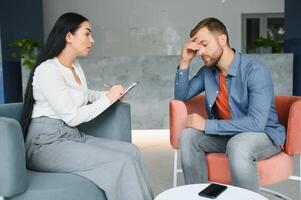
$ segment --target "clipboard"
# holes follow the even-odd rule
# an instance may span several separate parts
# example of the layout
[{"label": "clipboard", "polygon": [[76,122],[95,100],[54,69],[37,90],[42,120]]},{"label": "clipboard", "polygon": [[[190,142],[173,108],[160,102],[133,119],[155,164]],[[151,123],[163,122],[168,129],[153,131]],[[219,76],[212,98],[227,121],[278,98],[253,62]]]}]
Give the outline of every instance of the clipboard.
[{"label": "clipboard", "polygon": [[126,94],[132,89],[140,83],[138,82],[133,82],[133,83],[129,85],[125,91],[121,94],[120,98],[124,96]]}]

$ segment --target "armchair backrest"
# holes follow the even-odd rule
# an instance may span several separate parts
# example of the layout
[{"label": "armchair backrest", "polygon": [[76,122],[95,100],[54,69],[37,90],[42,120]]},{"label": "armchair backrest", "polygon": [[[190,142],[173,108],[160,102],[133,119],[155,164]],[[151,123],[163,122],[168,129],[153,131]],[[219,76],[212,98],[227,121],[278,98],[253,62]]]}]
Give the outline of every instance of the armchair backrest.
[{"label": "armchair backrest", "polygon": [[[287,129],[287,133],[285,146],[285,152],[289,154],[301,154],[301,97],[291,96],[275,96],[275,104],[279,119],[280,123],[284,125]],[[178,148],[178,142],[181,130],[186,126],[187,115],[191,113],[195,113],[199,114],[204,117],[207,117],[206,109],[205,104],[206,104],[204,95],[199,95],[189,100],[184,102],[176,100],[171,100],[170,105],[170,138],[171,144],[173,148]]]},{"label": "armchair backrest", "polygon": [[184,102],[186,106],[188,114],[195,113],[197,113],[206,118],[207,118],[206,105],[205,107],[206,103],[205,96],[203,95],[199,95],[195,97],[185,102]]},{"label": "armchair backrest", "polygon": [[301,154],[301,97],[293,96],[276,96],[275,99],[275,104],[278,115],[278,118],[281,124],[285,126],[287,131],[285,146],[285,151],[289,154]]}]

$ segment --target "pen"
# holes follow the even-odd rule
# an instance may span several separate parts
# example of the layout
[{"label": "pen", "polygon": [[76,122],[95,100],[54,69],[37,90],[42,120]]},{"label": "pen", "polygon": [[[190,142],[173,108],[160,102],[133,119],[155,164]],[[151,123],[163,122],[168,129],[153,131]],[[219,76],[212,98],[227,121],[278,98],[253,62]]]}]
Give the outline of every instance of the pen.
[{"label": "pen", "polygon": [[104,88],[105,87],[109,88],[113,86],[109,84],[104,84]]}]

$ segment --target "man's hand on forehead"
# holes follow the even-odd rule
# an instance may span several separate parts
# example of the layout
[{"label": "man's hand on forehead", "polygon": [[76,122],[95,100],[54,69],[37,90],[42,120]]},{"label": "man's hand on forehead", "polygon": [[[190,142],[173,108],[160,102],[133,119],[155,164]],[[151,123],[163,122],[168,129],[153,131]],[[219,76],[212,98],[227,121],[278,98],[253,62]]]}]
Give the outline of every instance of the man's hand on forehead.
[{"label": "man's hand on forehead", "polygon": [[189,49],[194,50],[192,51],[197,51],[202,47],[200,45],[194,42],[190,42],[190,44],[186,47]]},{"label": "man's hand on forehead", "polygon": [[188,68],[189,66],[191,61],[195,56],[201,47],[201,45],[196,43],[195,41],[196,37],[192,37],[186,42],[182,49],[181,56],[180,65],[179,65],[181,69]]},{"label": "man's hand on forehead", "polygon": [[192,38],[190,38],[186,45],[187,48],[195,51],[199,50],[201,48],[200,43],[199,45],[196,41],[195,43],[196,38],[194,37]]},{"label": "man's hand on forehead", "polygon": [[199,37],[195,36],[191,38],[190,37],[190,41],[198,45],[201,45],[202,41]]},{"label": "man's hand on forehead", "polygon": [[196,38],[198,37],[194,36],[190,38],[190,42],[194,42],[198,39]]}]

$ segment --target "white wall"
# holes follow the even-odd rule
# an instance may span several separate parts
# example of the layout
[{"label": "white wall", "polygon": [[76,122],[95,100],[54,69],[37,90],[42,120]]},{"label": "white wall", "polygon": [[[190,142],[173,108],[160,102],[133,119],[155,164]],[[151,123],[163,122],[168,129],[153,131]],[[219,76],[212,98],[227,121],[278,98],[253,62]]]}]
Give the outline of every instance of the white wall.
[{"label": "white wall", "polygon": [[187,0],[183,1],[169,0],[43,0],[44,16],[44,29],[45,37],[47,37],[53,24],[60,15],[66,12],[77,12],[88,18],[92,23],[94,36],[96,43],[92,52],[91,56],[95,57],[108,56],[157,55],[171,55],[178,54],[182,45],[188,38],[190,30],[202,19],[211,16],[221,19],[227,27],[229,33],[231,46],[239,50],[241,49],[241,13],[255,13],[284,12],[284,0]]}]

